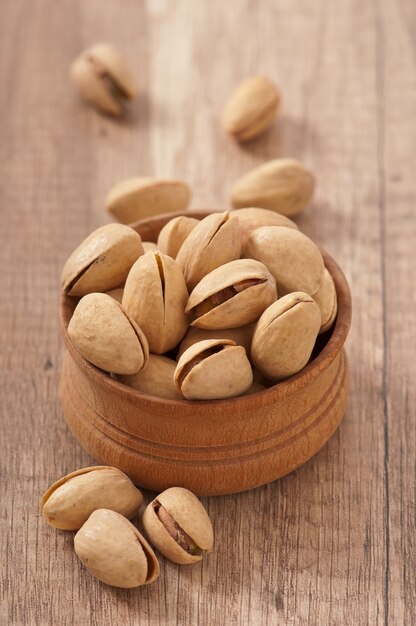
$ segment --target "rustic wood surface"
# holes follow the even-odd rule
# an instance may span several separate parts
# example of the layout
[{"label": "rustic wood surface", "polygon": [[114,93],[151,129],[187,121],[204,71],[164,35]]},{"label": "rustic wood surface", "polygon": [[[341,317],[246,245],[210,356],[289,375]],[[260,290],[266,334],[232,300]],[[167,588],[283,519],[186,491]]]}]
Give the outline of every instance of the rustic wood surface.
[{"label": "rustic wood surface", "polygon": [[[92,624],[225,626],[415,624],[416,614],[415,511],[415,310],[416,184],[414,151],[416,143],[416,5],[414,0],[272,1],[112,0],[104,3],[92,0],[0,0],[0,127],[1,293],[0,304],[2,453],[1,458],[1,624],[66,626]],[[58,323],[59,274],[67,254],[89,231],[108,220],[102,202],[109,187],[123,177],[140,173],[183,177],[194,187],[193,207],[226,207],[226,192],[235,178],[256,164],[274,156],[295,156],[314,168],[319,182],[313,207],[299,220],[303,229],[336,257],[352,284],[354,315],[348,346],[351,368],[351,395],[347,414],[337,434],[311,462],[282,480],[245,494],[204,500],[215,526],[216,550],[202,565],[187,569],[163,561],[161,578],[153,586],[129,592],[106,587],[89,577],[72,551],[73,534],[53,531],[38,515],[38,497],[55,478],[93,461],[69,434],[57,396],[62,349]],[[100,38],[117,44],[135,68],[142,92],[124,122],[107,119],[79,103],[67,79],[68,64],[81,49]],[[259,70],[276,79],[284,92],[284,112],[273,131],[241,148],[220,132],[217,113],[236,81]]]}]

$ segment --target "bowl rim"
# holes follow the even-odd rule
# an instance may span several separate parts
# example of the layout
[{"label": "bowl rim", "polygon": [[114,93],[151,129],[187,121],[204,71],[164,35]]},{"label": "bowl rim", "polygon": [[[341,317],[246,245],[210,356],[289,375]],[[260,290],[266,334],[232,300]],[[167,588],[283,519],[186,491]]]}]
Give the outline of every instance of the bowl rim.
[{"label": "bowl rim", "polygon": [[[65,293],[61,293],[60,310],[61,332],[67,349],[75,362],[87,377],[106,387],[116,395],[128,399],[133,403],[151,406],[155,409],[159,407],[172,408],[172,412],[193,410],[196,406],[200,412],[204,410],[208,413],[219,406],[234,412],[240,408],[247,412],[247,407],[254,409],[277,401],[295,393],[318,377],[333,361],[342,349],[350,329],[352,312],[351,292],[346,277],[337,263],[325,250],[320,247],[324,262],[334,281],[338,300],[338,311],[336,321],[331,334],[326,344],[316,357],[307,364],[301,371],[285,380],[253,394],[224,399],[203,401],[173,400],[150,395],[123,384],[89,362],[78,352],[68,336],[67,328],[73,308],[71,302],[72,298]],[[196,210],[162,214],[135,222],[129,225],[139,233],[147,229],[150,234],[158,230],[171,219],[183,215],[201,219],[211,213],[213,209],[208,210]]]}]

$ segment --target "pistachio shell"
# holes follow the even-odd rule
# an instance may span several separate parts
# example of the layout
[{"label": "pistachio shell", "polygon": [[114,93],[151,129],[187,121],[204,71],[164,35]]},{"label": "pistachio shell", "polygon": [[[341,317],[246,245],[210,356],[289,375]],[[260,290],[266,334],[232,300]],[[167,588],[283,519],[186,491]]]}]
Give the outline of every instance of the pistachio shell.
[{"label": "pistachio shell", "polygon": [[137,324],[126,315],[119,303],[108,294],[92,293],[82,298],[79,302],[68,325],[68,333],[71,340],[78,351],[84,358],[103,370],[117,374],[134,374],[144,367],[148,360],[149,349],[146,338]]},{"label": "pistachio shell", "polygon": [[166,557],[179,564],[191,564],[201,560],[203,552],[210,551],[213,545],[213,531],[211,522],[205,509],[197,497],[191,492],[183,488],[173,487],[165,491],[149,504],[143,515],[143,526],[150,539],[157,549]]},{"label": "pistachio shell", "polygon": [[140,237],[138,233],[129,227],[119,224],[108,224],[93,231],[74,251],[67,260],[63,269],[61,279],[63,290],[73,296],[82,296],[92,292],[105,292],[118,287],[123,284],[131,267],[138,257],[144,253]]},{"label": "pistachio shell", "polygon": [[141,370],[139,373],[128,376],[119,376],[118,379],[125,384],[144,393],[166,399],[183,400],[183,396],[179,393],[174,381],[174,375],[177,363],[173,360],[164,356],[150,354],[148,363],[145,369]]},{"label": "pistachio shell", "polygon": [[276,285],[273,277],[267,268],[263,263],[249,259],[238,259],[215,269],[204,277],[193,290],[189,298],[186,309],[193,319],[192,326],[196,326],[201,328],[222,329],[234,328],[257,321],[262,312],[273,302],[277,299]]},{"label": "pistachio shell", "polygon": [[321,327],[319,332],[320,334],[325,332],[331,328],[337,316],[337,297],[335,285],[331,275],[327,269],[325,268],[324,276],[322,285],[320,289],[313,297],[320,310],[321,316]]},{"label": "pistachio shell", "polygon": [[252,384],[247,391],[243,394],[241,395],[251,395],[260,391],[264,390],[266,387],[262,384],[253,380],[253,382]]},{"label": "pistachio shell", "polygon": [[114,299],[120,304],[121,304],[124,290],[124,287],[121,287],[105,292],[112,297]]},{"label": "pistachio shell", "polygon": [[126,475],[116,468],[107,466],[94,466],[81,469],[71,473],[55,482],[42,497],[40,505],[44,519],[53,527],[63,530],[77,530],[84,524],[93,511],[99,508],[107,508],[117,512],[128,518],[133,517],[138,511],[143,501],[143,496]]},{"label": "pistachio shell", "polygon": [[236,345],[234,341],[223,339],[214,339],[196,342],[183,353],[178,362],[175,373],[175,382],[182,395],[189,400],[209,400],[233,397],[242,394],[250,387],[253,378],[251,367],[244,348]]},{"label": "pistachio shell", "polygon": [[189,322],[188,317],[185,313],[185,308],[188,297],[188,293],[182,271],[178,263],[160,252],[154,253],[150,252],[139,258],[133,266],[126,280],[122,304],[123,308],[127,313],[142,329],[148,339],[150,351],[157,354],[161,354],[168,351],[177,345],[185,335]]},{"label": "pistachio shell", "polygon": [[106,208],[111,213],[122,223],[126,224],[161,213],[184,211],[190,202],[191,194],[189,186],[184,182],[178,180],[162,179],[147,177],[136,177],[121,181],[110,190],[106,200]]},{"label": "pistachio shell", "polygon": [[169,221],[161,230],[158,239],[158,246],[161,251],[174,259],[175,259],[183,243],[192,230],[200,222],[197,219],[185,216],[179,216]]},{"label": "pistachio shell", "polygon": [[159,576],[160,570],[158,561],[151,547],[138,530],[123,516],[113,511],[105,509],[95,510],[76,535],[74,541],[75,552],[82,562],[93,575],[104,583],[121,588],[132,588],[153,582]]},{"label": "pistachio shell", "polygon": [[155,252],[159,249],[157,244],[153,242],[148,241],[144,241],[142,242],[143,248],[145,253],[150,252]]},{"label": "pistachio shell", "polygon": [[110,44],[100,43],[85,50],[75,59],[70,68],[70,77],[84,99],[103,111],[113,115],[120,115],[123,110],[124,101],[133,99],[137,92],[136,84],[130,69],[117,51]]},{"label": "pistachio shell", "polygon": [[283,295],[295,291],[303,291],[312,295],[316,294],[321,287],[325,268],[322,256],[317,245],[305,235],[295,230],[285,227],[271,226],[257,229],[251,233],[245,247],[245,256],[258,260],[265,264],[276,279],[278,294]]},{"label": "pistachio shell", "polygon": [[224,213],[213,213],[199,222],[185,240],[179,251],[176,259],[183,270],[187,285],[190,290],[207,274],[216,268],[228,262],[239,258],[241,253],[241,240],[239,224],[237,219],[230,220],[228,211]]},{"label": "pistachio shell", "polygon": [[266,226],[284,226],[298,230],[298,227],[292,220],[285,216],[270,210],[253,207],[247,208],[235,209],[230,212],[230,218],[238,218],[241,234],[241,243],[243,252],[249,236],[255,229]]},{"label": "pistachio shell", "polygon": [[235,208],[256,207],[272,210],[287,216],[291,216],[303,210],[310,202],[314,194],[315,180],[313,174],[300,163],[292,159],[275,159],[259,166],[249,172],[237,181],[232,190],[230,198],[232,204]]},{"label": "pistachio shell", "polygon": [[250,353],[250,349],[254,328],[254,324],[249,324],[237,328],[223,329],[204,329],[190,326],[180,345],[177,358],[178,360],[185,350],[195,343],[199,341],[210,339],[228,339],[234,341],[236,344],[244,347],[248,356]]},{"label": "pistachio shell", "polygon": [[260,372],[270,380],[279,381],[297,373],[306,365],[310,357],[320,328],[321,320],[319,309],[312,297],[305,293],[299,292],[294,292],[283,297],[269,307],[260,318],[254,331],[251,352],[252,363]]},{"label": "pistachio shell", "polygon": [[268,78],[260,75],[251,77],[242,82],[235,91],[225,105],[222,116],[222,123],[225,131],[232,135],[239,141],[245,141],[257,136],[266,130],[273,122],[277,114],[279,107],[281,98],[280,93],[275,84]]}]

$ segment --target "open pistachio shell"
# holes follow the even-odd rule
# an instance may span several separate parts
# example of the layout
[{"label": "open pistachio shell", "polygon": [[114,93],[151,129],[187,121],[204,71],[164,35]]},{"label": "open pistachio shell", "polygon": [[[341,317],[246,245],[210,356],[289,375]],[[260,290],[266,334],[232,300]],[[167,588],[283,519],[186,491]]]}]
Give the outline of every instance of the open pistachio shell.
[{"label": "open pistachio shell", "polygon": [[207,274],[216,268],[228,262],[239,258],[241,251],[241,238],[239,225],[236,219],[231,220],[228,211],[224,213],[213,213],[199,222],[184,241],[176,258],[183,271],[187,285],[190,290]]},{"label": "open pistachio shell", "polygon": [[101,581],[109,585],[122,588],[132,588],[151,583],[159,576],[160,570],[159,563],[151,547],[135,526],[120,514],[108,509],[99,509],[94,511],[75,536],[74,545],[76,554],[91,573]]},{"label": "open pistachio shell", "polygon": [[321,287],[323,280],[325,267],[321,253],[315,243],[305,235],[296,230],[285,227],[269,226],[254,230],[249,237],[245,247],[245,256],[251,258],[259,260],[267,266],[275,278],[279,296],[295,291],[303,291],[312,295],[316,294]]},{"label": "open pistachio shell", "polygon": [[191,492],[183,488],[174,487],[168,489],[162,493],[147,506],[143,516],[143,526],[152,543],[165,557],[179,564],[190,564],[200,561],[204,553],[210,551],[213,545],[213,531],[211,522],[205,509],[197,497]]},{"label": "open pistachio shell", "polygon": [[115,511],[128,518],[133,517],[138,511],[143,501],[143,496],[126,475],[116,468],[107,466],[92,466],[75,471],[56,481],[43,496],[40,503],[40,507],[44,518],[51,526],[63,530],[77,530],[83,525],[94,510],[101,508],[107,508]]},{"label": "open pistachio shell", "polygon": [[82,356],[96,366],[108,372],[119,374],[134,374],[147,365],[149,350],[147,340],[140,328],[122,309],[121,305],[113,298],[107,294],[93,293],[83,297],[79,302],[68,325],[68,334],[75,347]]},{"label": "open pistachio shell", "polygon": [[63,290],[72,296],[82,296],[92,292],[105,292],[118,287],[123,284],[132,265],[144,252],[139,234],[130,227],[119,224],[108,224],[93,231],[74,251],[67,260],[63,269],[61,279]]},{"label": "open pistachio shell", "polygon": [[162,398],[176,400],[183,400],[183,397],[178,390],[174,381],[174,375],[176,367],[176,362],[167,357],[150,353],[147,367],[136,374],[128,376],[119,376],[118,380],[131,387],[144,393]]},{"label": "open pistachio shell", "polygon": [[193,320],[191,325],[202,328],[217,329],[223,329],[234,328],[257,321],[263,311],[273,302],[277,299],[276,283],[272,275],[263,263],[250,259],[240,259],[230,262],[214,270],[203,278],[192,291],[187,304],[186,310]]},{"label": "open pistachio shell", "polygon": [[253,378],[251,366],[248,360],[245,349],[241,346],[237,346],[234,341],[223,339],[213,339],[198,342],[189,347],[180,357],[175,373],[175,382],[182,395],[189,400],[209,400],[233,397],[244,393],[251,385]]},{"label": "open pistachio shell", "polygon": [[298,230],[298,226],[289,218],[279,213],[265,209],[250,207],[249,208],[235,209],[230,212],[230,219],[237,218],[240,226],[242,251],[243,251],[249,236],[255,229],[266,226],[284,226]]},{"label": "open pistachio shell", "polygon": [[319,308],[321,313],[321,323],[320,334],[325,332],[331,328],[337,316],[337,297],[335,285],[331,275],[325,267],[325,271],[322,285],[320,289],[313,297]]},{"label": "open pistachio shell", "polygon": [[209,339],[228,339],[245,348],[247,355],[249,355],[254,328],[254,324],[247,324],[247,325],[235,328],[223,329],[204,329],[193,326],[189,327],[187,332],[180,345],[177,357],[177,361],[186,349],[197,342]]},{"label": "open pistachio shell", "polygon": [[269,307],[260,318],[254,331],[251,352],[251,359],[254,367],[270,380],[281,381],[298,372],[306,365],[310,357],[320,328],[321,318],[319,309],[312,297],[305,293],[299,292],[294,292],[283,297]]},{"label": "open pistachio shell", "polygon": [[175,259],[183,243],[192,230],[200,222],[197,219],[185,216],[179,216],[169,221],[162,229],[159,234],[157,245],[162,252]]},{"label": "open pistachio shell", "polygon": [[163,354],[177,345],[185,335],[189,322],[188,317],[185,312],[185,308],[188,297],[188,293],[181,268],[174,260],[160,252],[154,253],[150,252],[139,258],[132,268],[127,278],[124,290],[122,305],[127,314],[140,326],[147,338],[150,351],[157,354]]}]

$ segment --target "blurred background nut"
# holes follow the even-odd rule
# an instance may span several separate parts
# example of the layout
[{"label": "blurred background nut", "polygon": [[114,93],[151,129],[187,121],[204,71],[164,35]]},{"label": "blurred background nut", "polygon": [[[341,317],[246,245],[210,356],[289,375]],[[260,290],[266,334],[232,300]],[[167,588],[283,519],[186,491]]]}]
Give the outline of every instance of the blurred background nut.
[{"label": "blurred background nut", "polygon": [[132,518],[138,511],[143,501],[143,497],[141,493],[124,473],[115,468],[106,466],[93,466],[74,471],[54,483],[43,496],[40,503],[40,507],[44,518],[51,526],[63,530],[77,530],[83,525],[94,510],[101,508],[107,508],[119,513],[127,518]]},{"label": "blurred background nut", "polygon": [[252,363],[260,372],[270,380],[281,381],[299,372],[307,363],[311,355],[321,324],[321,317],[319,309],[312,297],[305,293],[296,292],[288,294],[271,305],[261,316],[254,331],[251,352]]},{"label": "blurred background nut", "polygon": [[74,84],[83,98],[103,112],[117,116],[122,113],[126,102],[133,99],[137,92],[135,80],[127,64],[113,46],[105,43],[100,43],[92,46],[81,53],[73,62],[70,69],[70,75]]},{"label": "blurred background nut", "polygon": [[239,222],[241,234],[241,244],[243,253],[249,235],[256,229],[265,226],[284,226],[298,230],[298,226],[292,220],[285,216],[270,210],[253,207],[248,208],[234,209],[230,213],[230,219],[237,218]]},{"label": "blurred background nut", "polygon": [[180,345],[177,357],[177,361],[185,350],[195,343],[199,341],[210,339],[229,339],[244,347],[248,356],[249,356],[252,337],[254,329],[254,324],[249,324],[237,328],[221,329],[204,329],[192,326],[188,328],[188,330]]},{"label": "blurred background nut", "polygon": [[177,362],[165,356],[150,354],[148,363],[146,368],[135,374],[128,376],[118,376],[119,381],[137,390],[157,397],[175,400],[183,400],[183,396],[178,390],[174,381],[174,375]]},{"label": "blurred background nut", "polygon": [[113,289],[107,292],[105,293],[113,298],[120,304],[121,304],[124,290],[124,287],[118,287],[120,288]]},{"label": "blurred background nut", "polygon": [[234,341],[223,339],[213,339],[198,342],[189,347],[182,355],[178,362],[175,373],[175,382],[182,395],[189,400],[210,400],[226,398],[237,396],[245,392],[251,385],[253,378],[252,370],[244,348],[236,345]]},{"label": "blurred background nut", "polygon": [[147,252],[156,252],[158,249],[158,247],[156,243],[148,241],[143,241],[142,243],[145,254]]},{"label": "blurred background nut", "polygon": [[331,275],[327,269],[325,268],[324,276],[322,285],[320,289],[313,297],[320,310],[321,316],[321,327],[319,332],[320,334],[325,332],[331,328],[337,316],[337,297],[335,285]]},{"label": "blurred background nut", "polygon": [[197,497],[191,492],[183,488],[174,487],[168,489],[162,493],[147,506],[143,516],[143,526],[152,543],[165,557],[179,564],[191,564],[202,560],[203,553],[211,550],[213,545],[213,531],[211,522],[205,509]]},{"label": "blurred background nut", "polygon": [[144,252],[139,234],[130,227],[119,224],[108,224],[93,231],[74,251],[67,260],[62,271],[61,280],[63,290],[72,296],[82,296],[92,292],[105,292],[118,287],[123,284],[132,265]]},{"label": "blurred background nut", "polygon": [[172,258],[175,259],[184,241],[190,233],[199,222],[197,219],[185,216],[179,216],[169,221],[161,230],[158,238],[157,245],[160,250]]},{"label": "blurred background nut", "polygon": [[275,119],[280,105],[281,98],[279,90],[269,78],[260,75],[248,78],[240,84],[225,105],[222,116],[222,124],[225,131],[233,136],[239,141],[245,141],[254,138],[271,126]]},{"label": "blurred background nut", "polygon": [[80,354],[91,363],[105,371],[117,374],[134,374],[147,365],[149,351],[147,339],[134,321],[130,319],[116,300],[109,295],[98,293],[93,293],[85,296],[81,299],[76,307],[68,326],[69,337]]},{"label": "blurred background nut", "polygon": [[111,510],[105,509],[95,510],[74,537],[74,546],[76,554],[91,573],[101,581],[109,585],[122,588],[131,588],[150,583],[158,578],[160,571],[159,563],[151,547],[134,525],[121,515]]},{"label": "blurred background nut", "polygon": [[249,172],[237,181],[232,188],[230,199],[234,208],[257,207],[272,210],[287,216],[291,216],[298,213],[308,206],[312,199],[315,186],[315,179],[312,173],[296,160],[290,159],[275,159],[259,166]]},{"label": "blurred background nut", "polygon": [[147,177],[137,177],[124,180],[115,185],[110,191],[106,199],[106,207],[108,211],[124,224],[128,224],[144,218],[162,213],[177,212],[185,210],[189,204],[191,197],[191,191],[188,185],[184,182],[177,180],[163,179]]}]

